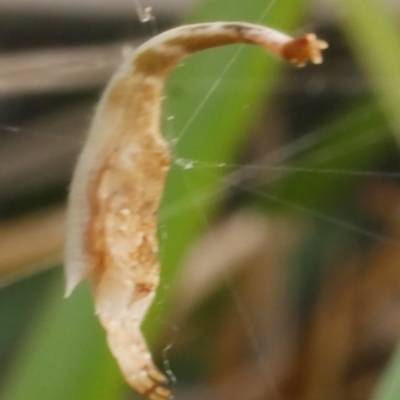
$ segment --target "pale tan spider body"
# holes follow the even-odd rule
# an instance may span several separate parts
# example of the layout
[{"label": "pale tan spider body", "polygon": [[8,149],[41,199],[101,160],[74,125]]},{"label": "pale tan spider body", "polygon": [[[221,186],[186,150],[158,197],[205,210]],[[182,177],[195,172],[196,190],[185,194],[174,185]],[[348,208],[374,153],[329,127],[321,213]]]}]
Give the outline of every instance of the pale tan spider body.
[{"label": "pale tan spider body", "polygon": [[144,317],[153,300],[159,280],[159,269],[157,235],[157,212],[170,162],[169,149],[160,132],[161,101],[165,79],[177,62],[187,55],[203,49],[235,43],[248,43],[260,45],[300,66],[309,60],[318,63],[322,61],[320,50],[327,46],[312,34],[296,40],[269,28],[255,25],[236,23],[210,23],[181,27],[159,35],[138,48],[114,76],[104,94],[97,109],[87,141],[78,163],[71,187],[68,211],[66,252],[67,295],[84,277],[90,277],[93,284],[96,312],[107,332],[108,343],[128,383],[137,390],[151,399],[159,400],[171,397],[171,392],[161,386],[167,380],[155,367],[140,329]]}]

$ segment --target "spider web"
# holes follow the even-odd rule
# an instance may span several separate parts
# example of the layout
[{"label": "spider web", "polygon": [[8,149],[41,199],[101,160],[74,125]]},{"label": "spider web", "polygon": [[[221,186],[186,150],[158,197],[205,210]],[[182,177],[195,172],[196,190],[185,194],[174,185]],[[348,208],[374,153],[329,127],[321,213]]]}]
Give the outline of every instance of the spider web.
[{"label": "spider web", "polygon": [[[197,208],[199,217],[202,221],[204,230],[208,229],[209,223],[201,207],[214,197],[218,199],[220,194],[233,187],[237,187],[247,192],[266,199],[312,218],[320,220],[324,223],[333,225],[345,231],[349,231],[373,240],[394,246],[398,246],[397,241],[387,236],[311,208],[307,207],[285,198],[280,197],[259,189],[255,184],[248,185],[241,183],[247,178],[260,171],[268,172],[268,177],[262,181],[262,185],[272,180],[281,179],[284,174],[302,173],[330,175],[346,175],[356,177],[373,177],[399,179],[400,175],[398,172],[385,172],[348,169],[313,168],[284,165],[295,156],[303,153],[318,145],[326,136],[323,132],[314,131],[263,157],[259,163],[242,164],[224,163],[214,163],[190,158],[186,160],[174,151],[173,163],[184,170],[196,169],[207,174],[213,173],[217,169],[224,169],[228,171],[227,175],[221,179],[218,190],[214,191],[205,191],[189,198],[182,199],[182,203],[174,203],[166,209],[160,218],[161,225],[166,220],[181,212],[186,207]],[[266,383],[270,388],[270,397],[276,399],[281,398],[263,350],[263,346],[259,341],[254,327],[248,316],[248,312],[239,292],[236,288],[233,278],[229,271],[225,271],[225,282],[230,291],[239,318],[243,326],[258,361],[258,366]],[[200,123],[199,118],[202,111],[221,83],[229,70],[234,64],[244,48],[240,47],[221,70],[219,77],[215,79],[203,98],[187,120],[182,129],[168,138],[172,149],[176,149],[178,142],[188,134],[193,124]],[[165,368],[175,384],[176,380],[170,368],[170,364],[165,351],[164,356]],[[266,15],[277,1],[271,1],[265,9],[259,21],[263,20]],[[190,187],[191,183],[185,176],[181,183]],[[365,141],[369,135],[375,135],[377,131],[366,132]],[[352,149],[338,149],[342,154]],[[166,121],[174,121],[174,116],[170,115]],[[360,114],[369,110],[361,110]],[[271,174],[271,172],[277,172],[280,174]],[[166,351],[172,346],[168,345]]]}]

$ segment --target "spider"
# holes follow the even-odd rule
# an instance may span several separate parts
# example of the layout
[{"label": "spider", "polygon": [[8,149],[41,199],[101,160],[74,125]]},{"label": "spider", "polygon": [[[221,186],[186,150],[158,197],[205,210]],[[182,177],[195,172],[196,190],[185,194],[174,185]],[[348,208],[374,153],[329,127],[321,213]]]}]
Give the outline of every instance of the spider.
[{"label": "spider", "polygon": [[87,277],[91,278],[96,312],[107,333],[108,344],[127,382],[140,393],[152,400],[171,399],[172,393],[164,386],[168,379],[155,367],[140,328],[143,320],[153,300],[159,280],[160,267],[157,255],[157,213],[170,163],[169,147],[160,132],[161,104],[165,80],[172,69],[181,59],[192,53],[214,47],[237,43],[257,44],[297,66],[303,66],[308,61],[322,63],[321,51],[328,45],[311,33],[295,39],[268,27],[238,22],[216,22],[184,26],[163,33],[146,42],[131,54],[112,78],[101,99],[94,117],[88,137],[74,174],[69,198],[65,262],[68,296],[81,280]]}]

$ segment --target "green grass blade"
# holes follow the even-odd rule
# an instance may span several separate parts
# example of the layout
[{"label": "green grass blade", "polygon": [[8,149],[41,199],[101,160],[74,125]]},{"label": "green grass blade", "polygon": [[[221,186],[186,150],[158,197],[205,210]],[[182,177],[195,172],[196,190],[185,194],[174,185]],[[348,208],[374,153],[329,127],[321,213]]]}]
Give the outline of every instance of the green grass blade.
[{"label": "green grass blade", "polygon": [[120,374],[106,347],[104,334],[93,314],[93,309],[87,284],[79,287],[73,297],[67,301],[62,296],[64,283],[59,273],[56,281],[51,283],[48,288],[48,297],[43,308],[37,317],[34,324],[29,332],[27,340],[20,355],[12,367],[10,376],[3,386],[1,400],[30,400],[35,399],[48,400],[52,399],[63,400],[106,400],[118,398],[122,388]]},{"label": "green grass blade", "polygon": [[400,114],[399,109],[400,101],[400,30],[398,22],[395,18],[395,14],[390,12],[386,3],[378,0],[337,0],[336,8],[343,31],[347,38],[355,55],[374,89],[379,102],[394,130],[398,144],[400,140]]},{"label": "green grass blade", "polygon": [[377,389],[373,395],[371,400],[398,400],[400,396],[400,378],[399,380],[400,372],[400,345],[393,356],[391,361],[384,374]]}]

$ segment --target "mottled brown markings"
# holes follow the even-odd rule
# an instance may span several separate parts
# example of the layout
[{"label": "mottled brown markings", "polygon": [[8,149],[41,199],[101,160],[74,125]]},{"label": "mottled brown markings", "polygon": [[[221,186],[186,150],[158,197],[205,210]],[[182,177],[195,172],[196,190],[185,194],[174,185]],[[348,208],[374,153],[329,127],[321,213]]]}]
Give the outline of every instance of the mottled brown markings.
[{"label": "mottled brown markings", "polygon": [[155,288],[155,284],[152,284],[144,282],[140,282],[136,284],[136,288],[139,294],[146,295],[153,291]]},{"label": "mottled brown markings", "polygon": [[[139,81],[137,76],[135,77],[129,75],[119,79],[110,91],[107,97],[107,108],[108,112],[119,112],[123,109],[123,115],[129,118],[130,121],[135,122],[133,118],[137,118],[140,122],[143,118],[143,113],[145,115],[149,114],[148,107],[149,104],[153,104],[160,96],[160,88],[153,84]],[[131,133],[132,129],[138,124],[134,123],[133,127],[124,122],[120,128],[128,128]],[[135,90],[135,96],[130,95],[130,89]],[[130,119],[129,116],[133,116]]]},{"label": "mottled brown markings", "polygon": [[257,32],[261,33],[262,31],[263,30],[259,28],[255,28],[253,25],[252,27],[239,24],[238,24],[226,23],[228,24],[223,24],[222,28],[228,30],[233,30],[237,32],[239,34],[243,35],[244,33],[248,33],[249,31],[253,32]]},{"label": "mottled brown markings", "polygon": [[[107,220],[115,211],[112,206],[113,197],[118,198],[123,192],[123,197],[132,200],[123,206],[131,211],[130,215],[124,217],[124,224],[131,226],[131,221],[139,215],[150,215],[149,221],[137,225],[136,221],[133,222],[135,228],[143,232],[145,236],[151,235],[156,229],[156,214],[163,187],[159,183],[164,181],[170,161],[169,152],[166,144],[153,136],[148,136],[147,129],[154,119],[154,115],[147,111],[149,104],[154,104],[156,98],[160,98],[160,89],[150,83],[139,83],[131,77],[125,77],[118,80],[108,95],[109,112],[124,110],[121,117],[123,125],[114,139],[120,144],[115,149],[109,148],[105,163],[100,171],[96,172],[96,177],[88,188],[92,214],[88,227],[87,242],[88,252],[93,258],[95,270],[94,275],[95,282],[103,275],[106,265],[112,261],[112,255],[103,251],[109,247],[105,246],[106,234],[103,221]],[[146,264],[150,263],[157,265],[147,267],[151,269],[157,268],[158,261],[154,251],[154,245],[150,246],[149,241],[145,241],[131,256]],[[133,140],[141,150],[134,159],[136,166],[134,171],[125,169],[118,160],[118,156]],[[112,191],[108,199],[101,200],[98,191],[105,179],[115,182],[116,190]],[[136,86],[136,96],[125,96],[132,86]],[[148,188],[147,193],[138,192],[139,188]],[[123,237],[125,232],[118,232],[117,237]],[[143,201],[136,201],[140,195]],[[137,208],[131,208],[137,203]]]},{"label": "mottled brown markings", "polygon": [[135,87],[135,79],[129,74],[118,79],[118,80],[109,91],[106,101],[107,103],[105,107],[106,112],[112,112],[116,110],[120,112],[124,110],[124,106],[131,96],[129,94],[129,89]]},{"label": "mottled brown markings", "polygon": [[134,61],[134,67],[138,72],[143,73],[147,75],[158,76],[162,77],[168,74],[172,67],[185,55],[179,52],[170,50],[171,51],[165,51],[153,49],[149,49],[137,55],[136,59]]},{"label": "mottled brown markings", "polygon": [[[144,266],[148,266],[149,268],[154,267],[158,267],[158,261],[153,247],[151,241],[149,241],[149,235],[153,234],[152,230],[154,230],[157,226],[151,226],[151,229],[148,229],[147,235],[145,234],[142,244],[138,247],[135,253],[135,258],[138,262]],[[137,284],[143,288],[146,284],[138,282]],[[145,233],[146,230],[142,228]],[[154,223],[150,225],[155,225]]]},{"label": "mottled brown markings", "polygon": [[92,259],[94,276],[92,278],[96,284],[97,279],[103,274],[105,267],[104,250],[105,246],[104,239],[104,227],[100,222],[102,217],[104,217],[101,212],[101,208],[97,200],[98,188],[104,173],[107,169],[107,164],[97,171],[95,177],[88,186],[88,190],[87,197],[89,201],[91,213],[87,226],[87,231],[85,236],[86,242],[85,246],[87,249],[87,254],[89,254]]},{"label": "mottled brown markings", "polygon": [[214,32],[205,31],[200,34],[197,34],[191,37],[178,37],[171,39],[166,42],[167,45],[176,46],[180,46],[188,53],[192,53],[203,50],[215,47],[238,43],[242,43],[251,42],[251,41],[244,37],[243,34],[238,32],[234,30],[227,30],[225,31],[216,33]]}]

